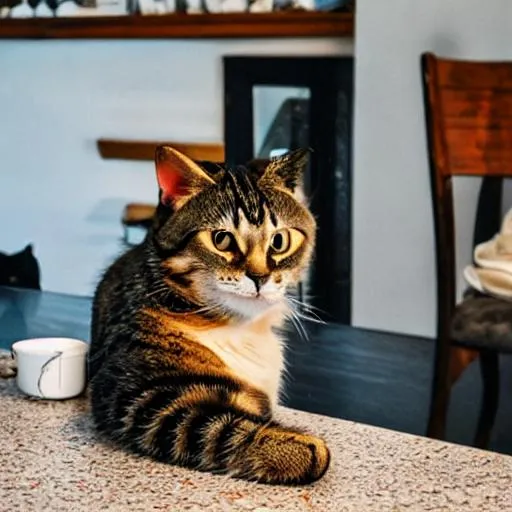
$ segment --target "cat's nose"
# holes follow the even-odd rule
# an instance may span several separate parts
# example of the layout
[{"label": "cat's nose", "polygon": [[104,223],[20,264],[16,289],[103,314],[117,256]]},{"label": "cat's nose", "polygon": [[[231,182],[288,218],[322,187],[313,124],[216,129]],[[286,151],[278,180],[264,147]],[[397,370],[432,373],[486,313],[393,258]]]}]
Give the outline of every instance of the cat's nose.
[{"label": "cat's nose", "polygon": [[270,276],[270,274],[260,274],[248,272],[246,272],[247,277],[252,280],[255,284],[257,292],[259,292],[262,286],[269,280]]}]

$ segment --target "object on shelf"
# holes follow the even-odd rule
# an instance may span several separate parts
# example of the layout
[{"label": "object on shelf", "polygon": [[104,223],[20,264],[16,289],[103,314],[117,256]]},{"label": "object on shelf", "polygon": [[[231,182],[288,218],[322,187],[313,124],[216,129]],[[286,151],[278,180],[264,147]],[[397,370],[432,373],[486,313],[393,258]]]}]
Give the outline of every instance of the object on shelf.
[{"label": "object on shelf", "polygon": [[354,0],[274,0],[274,10],[296,10],[319,11],[326,11],[347,10],[349,4],[354,4]]},{"label": "object on shelf", "polygon": [[50,4],[44,1],[40,1],[42,2],[39,2],[35,9],[35,17],[38,18],[47,18],[52,17],[56,15],[56,12],[50,7],[51,1]]},{"label": "object on shelf", "polygon": [[22,0],[22,2],[9,9],[6,17],[17,18],[30,18],[34,17],[35,13],[34,9],[30,6],[27,0]]},{"label": "object on shelf", "polygon": [[128,11],[127,0],[65,0],[58,2],[58,7],[56,13],[58,17],[93,16],[112,16],[127,15]]},{"label": "object on shelf", "polygon": [[17,0],[0,0],[0,17],[17,19],[22,18],[74,17],[101,16],[119,16],[128,14],[127,0]]},{"label": "object on shelf", "polygon": [[[249,11],[249,0],[136,0],[137,5],[134,12],[137,12],[143,15],[154,15],[172,13],[181,13],[193,15],[202,14],[239,13]],[[255,0],[258,2],[263,1],[271,4],[269,11],[272,11],[272,6],[273,0]]]},{"label": "object on shelf", "polygon": [[202,14],[206,11],[203,8],[203,4],[202,0],[182,0],[182,3],[181,1],[183,11],[187,13],[188,14]]},{"label": "object on shelf", "polygon": [[273,11],[274,7],[274,1],[272,0],[249,0],[249,11],[254,13],[263,12],[269,12]]},{"label": "object on shelf", "polygon": [[[249,10],[249,0],[199,0],[199,2],[205,9],[197,12],[214,13],[246,12]],[[191,0],[187,0],[187,3],[191,2]]]},{"label": "object on shelf", "polygon": [[52,11],[53,17],[56,17],[57,15],[57,11],[59,4],[59,0],[46,0],[46,2],[45,2],[49,9]]},{"label": "object on shelf", "polygon": [[137,5],[138,7],[137,12],[143,15],[161,15],[173,13],[177,11],[177,0],[138,0]]}]

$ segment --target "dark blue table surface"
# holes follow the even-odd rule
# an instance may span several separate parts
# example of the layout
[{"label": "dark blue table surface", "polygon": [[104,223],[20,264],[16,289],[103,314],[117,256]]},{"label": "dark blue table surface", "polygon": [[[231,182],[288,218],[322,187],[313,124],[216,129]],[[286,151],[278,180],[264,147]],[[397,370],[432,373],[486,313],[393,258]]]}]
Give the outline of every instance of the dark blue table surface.
[{"label": "dark blue table surface", "polygon": [[55,293],[16,289],[0,287],[0,348],[9,349],[14,342],[25,338],[62,336],[77,338],[89,342],[90,332],[91,297],[79,297]]}]

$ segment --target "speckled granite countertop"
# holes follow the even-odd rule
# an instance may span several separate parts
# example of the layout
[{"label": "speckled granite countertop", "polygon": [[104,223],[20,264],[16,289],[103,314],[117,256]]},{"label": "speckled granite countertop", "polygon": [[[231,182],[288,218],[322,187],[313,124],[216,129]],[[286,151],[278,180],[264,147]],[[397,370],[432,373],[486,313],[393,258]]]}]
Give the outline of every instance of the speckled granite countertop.
[{"label": "speckled granite countertop", "polygon": [[385,511],[512,511],[512,457],[505,456],[287,409],[280,409],[278,415],[284,421],[324,436],[331,446],[333,462],[326,476],[316,484],[300,488],[273,487],[238,481],[226,477],[198,473],[132,456],[103,443],[94,436],[84,398],[63,402],[42,401],[26,398],[17,390],[14,379],[0,381],[0,511],[85,511],[223,511],[275,512],[290,511],[353,511],[362,512]]}]

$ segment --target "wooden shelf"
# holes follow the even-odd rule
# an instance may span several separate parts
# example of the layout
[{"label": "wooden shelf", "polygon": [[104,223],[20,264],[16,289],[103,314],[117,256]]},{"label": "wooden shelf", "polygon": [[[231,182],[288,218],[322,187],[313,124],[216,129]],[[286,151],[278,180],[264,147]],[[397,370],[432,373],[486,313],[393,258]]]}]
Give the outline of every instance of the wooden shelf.
[{"label": "wooden shelf", "polygon": [[220,143],[190,143],[163,141],[145,141],[129,140],[107,139],[98,139],[97,144],[98,150],[102,158],[107,159],[116,159],[131,160],[150,161],[154,161],[155,150],[157,146],[163,144],[171,146],[193,159],[200,160],[207,160],[215,162],[224,162],[224,145]]},{"label": "wooden shelf", "polygon": [[33,39],[55,38],[74,39],[122,39],[143,38],[147,39],[170,38],[250,38],[321,37],[353,37],[353,15],[349,13],[309,12],[296,12],[205,14],[175,14],[152,16],[91,17],[23,19],[0,19],[0,39],[14,38]]}]

